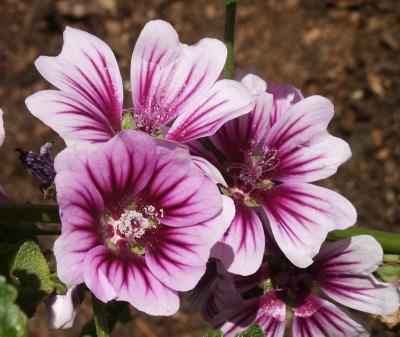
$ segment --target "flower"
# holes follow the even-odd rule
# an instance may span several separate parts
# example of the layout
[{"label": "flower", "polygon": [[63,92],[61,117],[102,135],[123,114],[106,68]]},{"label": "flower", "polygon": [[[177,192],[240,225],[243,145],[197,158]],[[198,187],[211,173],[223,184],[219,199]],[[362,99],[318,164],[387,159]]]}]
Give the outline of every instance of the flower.
[{"label": "flower", "polygon": [[[176,32],[170,24],[157,19],[146,24],[138,39],[133,52],[131,63],[131,87],[134,106],[128,110],[134,117],[134,129],[181,142],[211,135],[225,122],[250,111],[253,105],[253,101],[249,91],[236,81],[223,79],[218,80],[226,59],[226,48],[223,43],[215,39],[204,38],[191,47],[180,43]],[[68,144],[79,142],[105,142],[120,131],[123,115],[123,85],[115,56],[109,47],[100,39],[90,34],[77,29],[67,27],[64,32],[64,43],[61,53],[55,57],[40,57],[34,62],[41,75],[60,90],[47,90],[38,92],[27,98],[26,104],[31,113],[55,130]]]},{"label": "flower", "polygon": [[356,211],[350,202],[336,192],[309,183],[329,176],[335,173],[339,165],[348,159],[351,154],[348,144],[341,139],[331,136],[327,131],[327,126],[333,115],[333,104],[322,96],[303,97],[298,90],[290,86],[277,84],[268,85],[259,77],[251,74],[243,77],[242,82],[255,96],[255,107],[250,113],[226,123],[211,139],[216,148],[228,159],[222,164],[209,152],[201,147],[199,142],[190,144],[192,155],[205,157],[214,166],[204,170],[214,181],[223,185],[221,189],[235,201],[236,215],[220,243],[213,250],[213,256],[220,259],[230,272],[243,275],[250,275],[260,267],[265,248],[265,231],[271,231],[279,246],[292,263],[300,267],[305,267],[311,264],[329,230],[347,228],[356,222]]},{"label": "flower", "polygon": [[53,295],[46,300],[46,306],[48,326],[50,330],[67,329],[72,327],[75,319],[79,311],[80,307],[80,302],[78,290],[78,286],[74,286],[68,289],[66,295],[61,295],[57,294]]},{"label": "flower", "polygon": [[60,280],[69,285],[84,283],[101,301],[106,302],[114,299],[128,302],[138,309],[153,315],[170,315],[176,312],[179,306],[177,291],[186,291],[192,289],[204,273],[211,248],[223,234],[234,215],[234,204],[230,199],[221,195],[216,185],[194,165],[187,149],[167,140],[158,140],[142,132],[134,131],[121,132],[107,142],[95,145],[91,144],[69,147],[59,154],[55,160],[56,176],[55,181],[62,225],[62,233],[55,243],[54,251],[57,263],[57,270]]},{"label": "flower", "polygon": [[[262,289],[257,287],[260,283],[260,271],[256,274],[248,277],[234,276],[231,279],[238,292],[248,294],[235,307],[223,305],[230,299],[219,300],[217,314],[214,307],[212,320],[216,326],[221,326],[225,337],[229,337],[253,324],[259,324],[266,335],[270,337],[282,337],[285,329],[286,307],[292,308],[294,312],[292,331],[293,337],[353,337],[370,336],[365,328],[347,315],[342,309],[326,300],[314,295],[313,291],[317,286],[326,295],[338,303],[350,308],[370,313],[383,315],[392,313],[399,308],[399,295],[395,286],[378,281],[372,274],[383,261],[383,251],[378,242],[372,236],[362,235],[335,242],[324,244],[312,265],[304,269],[295,266],[281,254],[275,250],[275,255],[266,257],[265,273],[261,270],[265,281],[261,283]],[[221,297],[221,294],[215,293],[211,297]],[[234,293],[227,297],[238,296]]]}]

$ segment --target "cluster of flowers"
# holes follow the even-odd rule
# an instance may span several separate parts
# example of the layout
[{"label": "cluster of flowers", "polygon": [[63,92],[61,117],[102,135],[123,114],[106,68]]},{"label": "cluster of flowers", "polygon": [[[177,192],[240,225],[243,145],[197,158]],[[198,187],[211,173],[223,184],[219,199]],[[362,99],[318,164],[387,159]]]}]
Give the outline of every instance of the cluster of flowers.
[{"label": "cluster of flowers", "polygon": [[145,26],[134,48],[131,63],[132,108],[123,109],[123,84],[114,53],[106,44],[95,36],[73,28],[65,29],[62,52],[56,57],[40,57],[35,64],[42,76],[60,90],[47,90],[36,93],[25,101],[30,112],[56,131],[68,145],[55,159],[55,182],[63,232],[54,246],[59,279],[71,286],[84,283],[103,302],[114,300],[126,301],[136,308],[152,315],[173,315],[179,308],[178,292],[191,291],[192,302],[203,306],[204,316],[230,336],[257,322],[269,337],[283,337],[286,307],[294,309],[293,335],[297,337],[334,336],[365,336],[368,332],[335,305],[313,294],[316,287],[334,300],[351,308],[378,314],[388,314],[400,306],[395,286],[381,283],[371,275],[382,261],[382,249],[372,237],[362,236],[323,245],[327,232],[352,226],[356,220],[356,211],[350,202],[337,193],[309,183],[331,176],[351,155],[348,143],[327,133],[327,126],[333,115],[333,104],[322,96],[303,97],[300,91],[288,85],[267,83],[256,75],[248,74],[239,81],[220,78],[226,57],[226,48],[221,41],[206,38],[191,46],[180,43],[176,31],[165,21],[152,21]]}]

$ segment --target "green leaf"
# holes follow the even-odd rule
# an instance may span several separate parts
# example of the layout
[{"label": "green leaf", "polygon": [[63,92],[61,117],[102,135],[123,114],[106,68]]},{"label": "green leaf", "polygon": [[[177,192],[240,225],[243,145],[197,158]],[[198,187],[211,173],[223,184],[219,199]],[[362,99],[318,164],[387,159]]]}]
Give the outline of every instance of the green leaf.
[{"label": "green leaf", "polygon": [[27,336],[26,325],[27,319],[25,315],[14,302],[17,297],[17,292],[15,288],[11,285],[6,283],[5,277],[0,276],[0,336],[15,337],[23,337]]},{"label": "green leaf", "polygon": [[214,330],[212,331],[208,332],[202,337],[222,337],[222,332],[218,330]]},{"label": "green leaf", "polygon": [[66,294],[68,290],[68,286],[64,283],[60,281],[56,273],[52,273],[54,274],[51,274],[51,280],[53,281],[54,287],[55,290],[58,295],[64,295]]},{"label": "green leaf", "polygon": [[54,289],[54,283],[51,278],[49,268],[46,260],[41,251],[39,246],[33,241],[25,241],[19,248],[10,266],[10,278],[12,282],[18,289],[18,297],[17,302],[21,307],[29,316],[33,315],[37,304],[43,297],[52,293]]},{"label": "green leaf", "polygon": [[380,267],[377,271],[378,274],[383,281],[389,283],[394,283],[399,280],[400,276],[400,264],[384,264],[384,265]]},{"label": "green leaf", "polygon": [[247,331],[237,334],[236,337],[265,337],[265,336],[259,325],[252,325]]}]

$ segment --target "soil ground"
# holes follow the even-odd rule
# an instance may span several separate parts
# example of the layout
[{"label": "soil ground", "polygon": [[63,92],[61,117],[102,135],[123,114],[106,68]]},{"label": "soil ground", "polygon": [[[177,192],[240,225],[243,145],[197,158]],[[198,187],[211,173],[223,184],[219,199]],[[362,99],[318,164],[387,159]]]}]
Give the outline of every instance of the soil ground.
[{"label": "soil ground", "polygon": [[[305,95],[321,94],[330,98],[335,103],[335,115],[329,131],[349,142],[353,152],[353,158],[341,168],[337,175],[320,183],[340,192],[351,200],[358,208],[358,225],[400,232],[400,141],[400,56],[400,0],[238,0],[237,27],[235,50],[235,62],[239,69],[251,69],[268,81],[290,83],[302,89]],[[55,140],[55,154],[64,147],[63,142],[48,128],[28,113],[23,100],[34,92],[50,87],[36,71],[33,62],[40,55],[57,55],[62,47],[62,30],[68,25],[86,30],[105,40],[115,52],[124,78],[128,80],[131,52],[140,30],[148,20],[159,18],[172,22],[183,42],[193,43],[205,36],[223,39],[224,8],[219,0],[130,0],[0,0],[0,105],[5,112],[6,141],[0,152],[0,182],[15,201],[23,202],[41,202],[41,195],[36,188],[34,179],[18,162],[14,147],[37,150],[44,141]],[[198,316],[184,310],[171,318],[151,318],[135,312],[133,322],[125,326],[118,326],[113,336],[178,336],[183,337],[200,336],[205,326]],[[43,337],[52,336],[78,336],[79,328],[90,314],[89,306],[85,304],[75,328],[61,332],[47,332],[42,306],[30,323],[30,335]],[[373,324],[373,336],[394,336],[390,333],[384,333],[379,325]]]}]

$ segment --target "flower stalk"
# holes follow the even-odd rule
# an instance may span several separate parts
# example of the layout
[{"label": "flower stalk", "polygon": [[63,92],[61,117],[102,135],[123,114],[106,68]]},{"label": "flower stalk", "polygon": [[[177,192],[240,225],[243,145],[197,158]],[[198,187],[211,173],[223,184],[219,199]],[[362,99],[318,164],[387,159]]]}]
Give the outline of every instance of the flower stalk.
[{"label": "flower stalk", "polygon": [[3,223],[11,222],[16,223],[20,222],[37,223],[35,222],[44,223],[60,223],[59,211],[57,205],[42,205],[26,204],[8,203],[0,204],[0,222]]},{"label": "flower stalk", "polygon": [[234,37],[235,28],[236,8],[236,0],[232,0],[234,1],[229,1],[226,5],[225,28],[224,39],[227,49],[227,57],[225,65],[224,70],[225,77],[229,79],[233,78],[233,59]]},{"label": "flower stalk", "polygon": [[337,230],[333,231],[328,234],[328,241],[336,241],[341,239],[359,235],[370,235],[374,237],[381,245],[383,249],[386,254],[400,254],[400,234],[382,231],[361,227],[352,227],[345,230]]},{"label": "flower stalk", "polygon": [[[55,223],[60,223],[58,206],[54,205],[43,205],[21,204],[0,204],[0,223],[4,223],[11,222],[15,223],[22,222]],[[371,235],[381,244],[386,254],[400,254],[400,234],[376,230],[363,227],[352,227],[345,230],[337,230],[333,231],[328,234],[328,241],[334,241],[358,235]],[[58,231],[52,231],[41,229],[37,229],[36,235],[55,235],[59,234]]]},{"label": "flower stalk", "polygon": [[110,337],[110,336],[106,315],[105,304],[96,298],[96,296],[92,294],[92,300],[94,315],[95,324],[97,337]]}]

